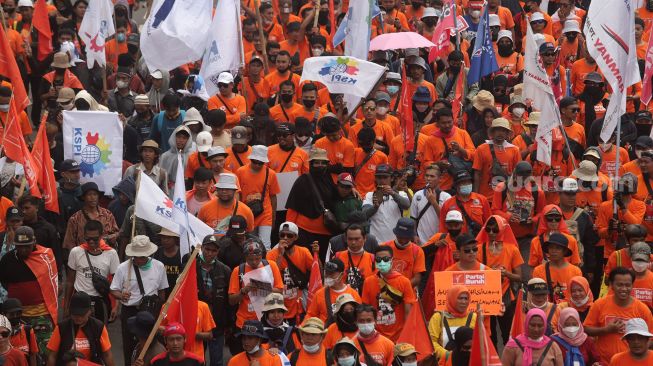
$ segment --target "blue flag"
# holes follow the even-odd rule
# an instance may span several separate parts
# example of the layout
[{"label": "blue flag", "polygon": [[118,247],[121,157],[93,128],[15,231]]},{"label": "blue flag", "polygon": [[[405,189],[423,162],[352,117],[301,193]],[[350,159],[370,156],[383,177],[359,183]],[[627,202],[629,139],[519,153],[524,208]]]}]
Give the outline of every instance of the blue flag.
[{"label": "blue flag", "polygon": [[473,52],[470,62],[470,68],[468,74],[468,86],[477,83],[483,77],[499,70],[499,68],[496,60],[489,27],[489,14],[486,6],[479,23]]},{"label": "blue flag", "polygon": [[368,1],[358,1],[350,5],[346,15],[334,35],[332,42],[334,47],[336,47],[345,40],[347,36],[356,34],[359,29],[358,23],[361,23],[360,27],[367,28],[368,37],[361,37],[359,33],[356,38],[369,42],[370,37],[369,32],[372,19],[380,15],[381,11],[376,1],[377,0],[370,0]]}]

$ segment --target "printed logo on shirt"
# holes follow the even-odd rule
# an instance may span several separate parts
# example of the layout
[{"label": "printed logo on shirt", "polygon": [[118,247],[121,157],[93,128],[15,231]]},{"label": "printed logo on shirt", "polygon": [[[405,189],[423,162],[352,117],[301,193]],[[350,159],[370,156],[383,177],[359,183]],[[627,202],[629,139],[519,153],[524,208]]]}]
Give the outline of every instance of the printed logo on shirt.
[{"label": "printed logo on shirt", "polygon": [[478,274],[458,273],[454,273],[452,280],[453,285],[476,286],[484,286],[486,282],[486,278],[485,274]]},{"label": "printed logo on shirt", "polygon": [[633,288],[632,290],[632,294],[634,297],[648,305],[650,305],[653,301],[653,289],[645,288]]},{"label": "printed logo on shirt", "polygon": [[336,153],[336,157],[340,159],[344,158],[344,155],[342,153],[338,152]]},{"label": "printed logo on shirt", "polygon": [[90,344],[87,338],[75,338],[75,346],[77,350],[88,349],[90,350]]},{"label": "printed logo on shirt", "polygon": [[378,308],[379,310],[377,314],[377,324],[384,325],[392,325],[396,323],[396,314],[391,304],[385,301],[383,298],[379,297],[378,302]]}]

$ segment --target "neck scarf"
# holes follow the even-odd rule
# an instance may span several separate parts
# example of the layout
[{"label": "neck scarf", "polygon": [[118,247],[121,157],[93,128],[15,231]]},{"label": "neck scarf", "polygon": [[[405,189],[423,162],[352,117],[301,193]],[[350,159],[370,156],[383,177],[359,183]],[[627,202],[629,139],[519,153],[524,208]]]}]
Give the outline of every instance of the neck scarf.
[{"label": "neck scarf", "polygon": [[[579,312],[583,312],[589,309],[593,303],[594,299],[593,294],[590,289],[588,281],[584,277],[580,276],[573,276],[570,280],[566,290],[565,291],[565,297],[568,301],[569,306],[575,309]],[[588,297],[588,301],[584,305],[577,307],[571,300],[571,288],[575,285],[581,286],[584,290]]]},{"label": "neck scarf", "polygon": [[[579,348],[586,340],[588,336],[585,334],[584,329],[577,310],[568,306],[567,308],[562,309],[557,326],[557,331],[554,335],[557,341],[565,347],[567,351],[565,357],[565,365],[575,365],[574,361],[577,361],[579,365],[584,366],[585,365],[583,356],[579,349]],[[579,325],[579,329],[576,335],[572,338],[568,337],[568,335],[563,332],[564,324],[569,318],[575,318]]]},{"label": "neck scarf", "polygon": [[483,227],[477,236],[476,240],[484,245],[487,243],[489,244],[489,237],[485,229],[490,219],[494,219],[498,225],[499,229],[499,233],[497,234],[496,241],[500,241],[504,244],[513,244],[518,247],[518,243],[510,226],[506,219],[498,215],[492,215],[485,223]]},{"label": "neck scarf", "polygon": [[448,290],[447,296],[446,311],[456,318],[461,318],[466,317],[468,314],[467,308],[463,313],[458,311],[455,306],[458,300],[458,298],[461,294],[466,293],[469,295],[469,291],[466,286],[460,285],[455,285]]},{"label": "neck scarf", "polygon": [[453,126],[451,130],[448,134],[443,133],[439,128],[434,132],[434,135],[439,138],[445,138],[445,139],[454,137],[455,133],[456,135],[457,127],[455,126]]},{"label": "neck scarf", "polygon": [[[543,349],[550,342],[550,338],[545,335],[543,335],[542,339],[538,341],[530,339],[527,335],[528,331],[528,325],[531,319],[536,316],[541,318],[544,321],[545,325],[544,333],[546,333],[546,316],[543,310],[537,309],[532,309],[528,311],[523,327],[523,332],[515,339],[524,347],[523,355],[522,366],[531,366],[533,363],[533,350]],[[510,339],[507,345],[509,347],[519,347],[514,339]]]}]

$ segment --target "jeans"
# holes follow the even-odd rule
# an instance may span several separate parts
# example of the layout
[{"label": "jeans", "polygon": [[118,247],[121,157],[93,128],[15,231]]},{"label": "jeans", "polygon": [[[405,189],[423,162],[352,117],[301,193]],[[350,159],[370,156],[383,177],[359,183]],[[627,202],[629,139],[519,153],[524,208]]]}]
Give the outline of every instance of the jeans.
[{"label": "jeans", "polygon": [[224,334],[221,332],[219,333],[215,331],[213,333],[213,339],[207,342],[207,346],[209,353],[210,363],[211,364],[207,366],[223,366],[223,358],[224,340],[225,342]]},{"label": "jeans", "polygon": [[270,226],[259,226],[255,228],[254,233],[260,238],[268,252],[271,248],[271,237],[272,227]]}]

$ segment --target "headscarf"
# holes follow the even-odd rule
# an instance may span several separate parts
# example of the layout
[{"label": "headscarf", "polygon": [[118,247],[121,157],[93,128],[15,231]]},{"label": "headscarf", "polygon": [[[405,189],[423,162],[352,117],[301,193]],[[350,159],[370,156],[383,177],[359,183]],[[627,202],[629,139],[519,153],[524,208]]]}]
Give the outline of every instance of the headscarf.
[{"label": "headscarf", "polygon": [[[583,356],[579,349],[579,348],[586,340],[588,336],[586,335],[578,312],[573,308],[568,307],[561,310],[557,327],[557,332],[552,336],[567,350],[564,365],[577,365],[584,366],[585,364]],[[564,324],[568,318],[575,318],[579,325],[579,330],[573,338],[570,338],[563,332]]]},{"label": "headscarf", "polygon": [[[537,235],[540,235],[549,233],[549,230],[545,216],[554,209],[556,209],[562,214],[562,209],[557,205],[551,204],[545,206],[540,216],[538,224]],[[569,234],[569,230],[563,217],[559,224],[559,228],[558,230],[562,233]],[[541,245],[544,243],[540,243]]]},{"label": "headscarf", "polygon": [[[533,363],[533,350],[542,349],[550,342],[550,338],[545,335],[543,335],[541,340],[538,341],[530,339],[527,335],[528,331],[528,325],[531,319],[536,316],[542,318],[544,325],[544,334],[546,334],[546,316],[543,310],[537,309],[532,309],[527,312],[524,323],[522,334],[516,337],[516,341],[523,347],[523,351],[522,366],[531,366]],[[515,348],[519,347],[515,341],[515,339],[510,339],[506,346]]]},{"label": "headscarf", "polygon": [[499,228],[499,232],[497,235],[497,241],[501,241],[505,244],[509,243],[514,245],[518,247],[518,243],[510,226],[507,220],[501,216],[497,215],[492,215],[485,223],[475,239],[480,243],[484,244],[489,241],[489,237],[485,229],[489,221],[494,218],[497,223]]},{"label": "headscarf", "polygon": [[[331,202],[334,202],[337,195],[337,190],[330,173],[326,172],[321,174],[310,171],[300,176],[293,185],[289,194],[286,204],[286,208],[295,210],[300,214],[311,219],[315,219],[319,218],[324,214],[318,198],[314,192],[316,188],[319,193],[323,204],[329,209],[331,209]],[[313,190],[310,180],[311,178],[315,186]]]},{"label": "headscarf", "polygon": [[86,101],[89,105],[90,108],[89,111],[108,111],[107,107],[100,104],[94,99],[92,95],[85,90],[80,90],[75,97],[75,101],[82,99]]},{"label": "headscarf", "polygon": [[471,352],[467,351],[462,351],[462,346],[467,342],[473,338],[473,329],[469,327],[465,326],[460,326],[454,333],[454,337],[455,349],[451,352],[452,361],[452,365],[469,365],[469,361]]},{"label": "headscarf", "polygon": [[[569,300],[567,301],[569,306],[575,309],[579,312],[584,312],[593,304],[594,298],[587,279],[582,276],[573,276],[570,280],[568,285],[565,291],[565,298]],[[574,284],[580,285],[586,293],[588,297],[588,301],[584,305],[579,307],[574,304],[571,300],[571,289]]]},{"label": "headscarf", "polygon": [[451,287],[447,293],[446,298],[447,302],[446,303],[446,311],[456,318],[461,318],[466,317],[469,313],[467,308],[464,312],[459,312],[456,308],[456,304],[459,296],[464,293],[470,294],[467,287],[462,285],[456,285]]}]

